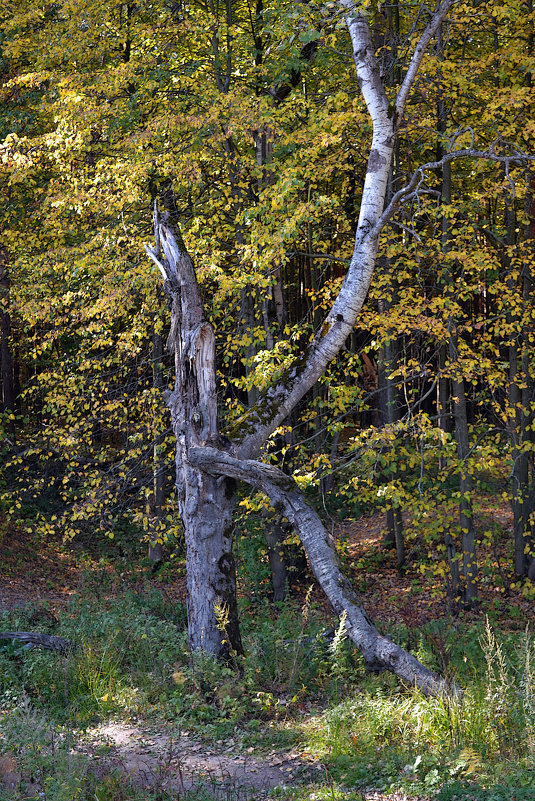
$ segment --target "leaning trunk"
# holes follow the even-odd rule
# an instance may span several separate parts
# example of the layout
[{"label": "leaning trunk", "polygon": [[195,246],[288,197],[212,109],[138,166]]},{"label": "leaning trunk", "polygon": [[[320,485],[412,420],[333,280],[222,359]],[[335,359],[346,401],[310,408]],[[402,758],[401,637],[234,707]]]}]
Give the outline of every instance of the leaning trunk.
[{"label": "leaning trunk", "polygon": [[391,671],[411,686],[417,686],[425,695],[436,695],[459,692],[455,686],[449,686],[445,680],[435,675],[412,655],[379,633],[358,602],[357,597],[348,580],[342,573],[336,551],[318,515],[308,504],[292,478],[286,475],[274,465],[248,460],[237,459],[227,450],[206,447],[190,449],[189,457],[193,464],[214,475],[225,475],[248,483],[267,494],[273,504],[293,525],[305,549],[313,572],[336,614],[345,620],[346,632],[363,655],[368,670],[372,672]]}]

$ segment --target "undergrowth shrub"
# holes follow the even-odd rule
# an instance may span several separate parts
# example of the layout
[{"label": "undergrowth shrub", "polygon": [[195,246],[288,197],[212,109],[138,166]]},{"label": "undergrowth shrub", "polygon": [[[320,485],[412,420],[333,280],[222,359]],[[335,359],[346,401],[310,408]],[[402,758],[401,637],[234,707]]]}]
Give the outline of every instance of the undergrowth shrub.
[{"label": "undergrowth shrub", "polygon": [[205,735],[210,732],[219,737],[231,732],[234,725],[256,720],[274,720],[291,716],[305,700],[338,694],[350,675],[354,680],[359,674],[355,668],[354,649],[350,648],[341,628],[333,642],[326,636],[324,619],[311,602],[310,595],[302,602],[292,599],[277,604],[275,615],[271,606],[263,602],[246,610],[242,629],[245,657],[231,657],[225,665],[203,654],[191,654],[188,662],[173,673],[173,682],[177,685],[169,698],[169,705],[185,724],[198,728]]},{"label": "undergrowth shrub", "polygon": [[13,762],[14,771],[19,775],[17,785],[0,791],[0,801],[13,801],[20,799],[45,797],[48,801],[68,801],[73,798],[90,799],[90,795],[86,794],[88,760],[82,754],[74,752],[72,735],[68,730],[62,731],[49,720],[45,713],[36,711],[27,696],[22,698],[16,708],[2,716],[0,738],[1,752],[9,754]]},{"label": "undergrowth shrub", "polygon": [[410,786],[413,792],[434,792],[449,786],[472,785],[476,780],[486,785],[493,785],[511,771],[511,761],[517,765],[518,781],[529,787],[535,798],[534,750],[535,706],[534,682],[535,678],[534,639],[527,631],[522,635],[497,636],[488,623],[483,630],[472,634],[472,650],[478,651],[477,670],[469,669],[464,658],[452,648],[450,655],[453,667],[462,665],[461,673],[472,678],[465,683],[462,697],[426,698],[415,691],[407,693],[392,688],[391,679],[363,687],[362,691],[316,718],[310,730],[311,745],[319,752],[328,755],[336,773],[353,782],[388,787]]},{"label": "undergrowth shrub", "polygon": [[309,592],[303,601],[289,600],[276,605],[276,612],[266,603],[258,607],[256,615],[245,619],[243,628],[246,651],[245,669],[248,686],[261,692],[264,699],[268,699],[270,693],[277,697],[283,695],[302,700],[304,696],[310,697],[319,696],[336,697],[347,684],[357,684],[361,676],[361,658],[346,638],[343,625],[339,628],[336,634],[326,629],[324,616],[311,600]]},{"label": "undergrowth shrub", "polygon": [[[86,723],[99,714],[118,712],[129,714],[158,701],[170,683],[173,665],[185,659],[187,638],[185,630],[172,620],[165,619],[151,604],[154,600],[149,597],[144,604],[143,598],[135,594],[128,594],[123,598],[99,604],[76,600],[61,617],[55,633],[67,638],[78,646],[77,651],[66,656],[36,649],[27,651],[15,643],[6,642],[6,647],[0,648],[0,672],[3,694],[10,693],[17,697],[24,692],[36,703],[41,704],[60,721],[71,719],[79,725]],[[9,619],[4,616],[2,627],[26,629],[30,613],[29,609]]]}]

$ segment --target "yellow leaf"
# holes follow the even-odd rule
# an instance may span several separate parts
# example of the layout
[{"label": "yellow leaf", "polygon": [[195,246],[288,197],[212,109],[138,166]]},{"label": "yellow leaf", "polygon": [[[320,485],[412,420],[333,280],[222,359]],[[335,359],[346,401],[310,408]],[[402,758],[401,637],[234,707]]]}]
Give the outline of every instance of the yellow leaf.
[{"label": "yellow leaf", "polygon": [[186,681],[186,677],[183,671],[176,671],[172,674],[172,678],[175,684],[179,686],[183,685]]}]

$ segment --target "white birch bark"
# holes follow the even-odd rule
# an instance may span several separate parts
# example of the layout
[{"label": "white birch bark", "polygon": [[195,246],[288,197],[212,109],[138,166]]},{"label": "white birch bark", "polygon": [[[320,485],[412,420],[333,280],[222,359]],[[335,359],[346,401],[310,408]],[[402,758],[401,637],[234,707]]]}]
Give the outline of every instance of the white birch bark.
[{"label": "white birch bark", "polygon": [[405,105],[427,47],[455,0],[443,0],[419,39],[392,111],[389,110],[388,100],[375,57],[369,24],[365,15],[359,12],[353,0],[339,0],[339,5],[343,10],[351,41],[358,82],[372,123],[372,138],[351,262],[345,280],[333,305],[301,364],[293,367],[276,386],[270,388],[259,402],[233,429],[232,438],[240,441],[239,454],[245,458],[257,455],[269,435],[283,422],[299,401],[313,386],[339,352],[353,329],[368,292],[377,257],[379,234],[388,220],[383,217],[391,161],[393,156],[396,130],[403,116]]}]

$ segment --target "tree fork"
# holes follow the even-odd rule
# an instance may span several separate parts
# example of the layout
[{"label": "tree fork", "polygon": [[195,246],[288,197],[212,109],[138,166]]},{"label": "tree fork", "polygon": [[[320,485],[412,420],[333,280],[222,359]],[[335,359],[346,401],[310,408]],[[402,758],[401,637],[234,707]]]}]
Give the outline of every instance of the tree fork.
[{"label": "tree fork", "polygon": [[[230,648],[241,653],[235,597],[235,576],[230,530],[235,494],[230,478],[248,479],[242,474],[195,463],[192,456],[222,442],[218,431],[213,330],[203,317],[202,304],[193,265],[169,213],[160,217],[155,206],[154,221],[156,248],[145,247],[164,278],[164,286],[171,302],[171,327],[167,344],[175,355],[176,378],[174,390],[168,398],[176,441],[176,476],[179,509],[185,531],[188,567],[187,574],[190,646],[218,655]],[[405,193],[397,193],[385,210],[386,191],[396,133],[402,118],[405,104],[428,44],[455,0],[442,0],[419,39],[392,110],[378,69],[366,14],[360,13],[352,0],[339,0],[351,39],[358,80],[372,124],[373,131],[352,259],[346,278],[322,326],[300,364],[292,366],[286,376],[269,389],[252,410],[237,438],[235,453],[243,459],[256,457],[271,434],[291,413],[337,355],[351,332],[367,295],[377,256],[379,234]],[[265,484],[279,491],[279,502],[296,528],[337,613],[347,610],[349,632],[359,644],[369,666],[378,669],[389,668],[411,683],[415,682],[426,692],[439,692],[440,681],[403,650],[379,635],[356,603],[329,550],[320,558],[315,549],[323,535],[308,537],[308,533],[323,531],[322,523],[289,485],[281,495],[280,482]],[[228,629],[224,634],[218,622],[218,607]]]},{"label": "tree fork", "polygon": [[188,455],[191,462],[198,468],[213,475],[225,475],[237,480],[243,480],[266,494],[275,506],[293,525],[305,549],[313,572],[336,614],[340,616],[345,612],[347,634],[362,654],[369,672],[391,671],[408,684],[417,687],[426,695],[460,694],[458,688],[450,685],[442,678],[434,674],[409,653],[379,633],[360,605],[348,579],[342,574],[335,549],[319,517],[313,508],[308,505],[293,479],[273,465],[251,460],[236,459],[230,452],[211,447],[191,447]]}]

